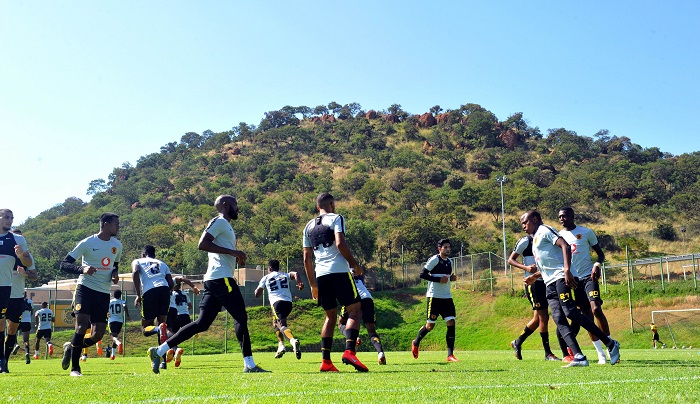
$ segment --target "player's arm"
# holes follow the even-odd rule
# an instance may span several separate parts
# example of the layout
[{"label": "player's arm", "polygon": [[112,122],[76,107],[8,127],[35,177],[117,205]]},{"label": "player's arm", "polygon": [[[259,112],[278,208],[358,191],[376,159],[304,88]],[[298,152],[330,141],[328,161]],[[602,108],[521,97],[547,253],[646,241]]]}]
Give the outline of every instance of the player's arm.
[{"label": "player's arm", "polygon": [[597,259],[593,266],[592,273],[591,271],[591,276],[594,280],[599,278],[601,274],[600,269],[602,264],[605,260],[605,255],[602,249],[598,243],[590,247],[595,251],[597,255]]},{"label": "player's arm", "polygon": [[174,282],[184,283],[190,287],[193,291],[195,295],[198,295],[200,292],[199,288],[190,280],[187,278],[183,276],[177,276],[174,278]]},{"label": "player's arm", "polygon": [[33,258],[29,252],[27,247],[26,240],[21,236],[18,238],[14,238],[17,242],[14,247],[15,254],[22,264],[24,266],[27,268],[31,267],[33,264]]},{"label": "player's arm", "polygon": [[430,258],[422,270],[419,276],[422,279],[432,282],[441,283],[443,278],[444,277],[438,276],[433,276],[431,273],[432,269],[436,266],[439,261],[437,258]]},{"label": "player's arm", "polygon": [[51,322],[54,322],[55,323],[56,318],[53,314],[53,311],[51,314]]},{"label": "player's arm", "polygon": [[255,297],[258,298],[263,295],[263,288],[257,287],[254,292]]},{"label": "player's arm", "polygon": [[296,282],[298,290],[303,290],[304,286],[304,284],[300,277],[298,273],[294,271],[290,272],[289,271],[290,278],[294,280]]},{"label": "player's arm", "polygon": [[111,277],[113,284],[118,284],[119,278],[118,262],[114,262],[113,269],[111,275]]},{"label": "player's arm", "polygon": [[537,270],[536,265],[526,265],[522,264],[516,260],[520,257],[520,254],[514,251],[513,251],[509,257],[508,260],[508,264],[512,266],[520,269],[527,272],[533,273],[537,272]]},{"label": "player's arm", "polygon": [[264,286],[265,288],[265,283],[267,279],[267,276],[263,276],[254,292],[254,296],[258,299],[261,295],[262,297]]},{"label": "player's arm", "polygon": [[214,253],[231,255],[237,258],[239,266],[244,266],[246,262],[246,254],[239,250],[235,250],[219,246],[213,242],[214,240],[214,236],[205,230],[202,234],[199,241],[198,245],[198,249],[204,251]]},{"label": "player's arm", "polygon": [[39,319],[38,312],[36,312],[35,314],[34,312],[35,324],[35,329],[38,330],[39,328]]},{"label": "player's arm", "polygon": [[142,296],[142,292],[140,276],[140,267],[136,259],[132,263],[132,279],[136,295],[136,298],[134,302],[134,306],[139,306],[141,302]]},{"label": "player's arm", "polygon": [[315,278],[315,273],[313,265],[313,249],[310,247],[303,247],[303,260],[305,272],[307,276],[313,299],[318,299],[318,293],[317,286]]},{"label": "player's arm", "polygon": [[172,290],[174,285],[174,282],[171,274],[169,273],[165,275],[166,283],[167,281],[168,285],[169,289]]},{"label": "player's arm", "polygon": [[96,268],[89,266],[76,265],[76,259],[69,254],[63,260],[60,264],[60,269],[64,272],[79,274],[91,275],[96,272]]},{"label": "player's arm", "polygon": [[344,237],[344,233],[340,232],[335,232],[335,243],[342,256],[346,259],[351,268],[354,270],[354,274],[358,276],[363,274],[364,270],[354,258]]},{"label": "player's arm", "polygon": [[524,283],[528,285],[532,285],[537,279],[541,278],[541,272],[538,270],[536,270],[536,272],[524,278]]},{"label": "player's arm", "polygon": [[562,249],[563,256],[564,262],[564,268],[565,282],[566,286],[572,288],[576,286],[576,280],[570,270],[571,268],[571,248],[568,242],[562,237],[558,237],[555,242],[555,244]]}]

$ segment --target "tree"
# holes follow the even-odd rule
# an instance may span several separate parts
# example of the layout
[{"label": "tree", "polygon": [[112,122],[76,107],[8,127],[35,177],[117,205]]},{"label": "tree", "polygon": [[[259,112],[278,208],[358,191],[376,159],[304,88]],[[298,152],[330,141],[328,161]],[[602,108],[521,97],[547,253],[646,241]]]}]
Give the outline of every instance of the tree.
[{"label": "tree", "polygon": [[371,179],[366,181],[362,187],[357,191],[355,195],[358,199],[364,203],[369,205],[376,206],[378,202],[384,187],[383,181],[376,179]]},{"label": "tree", "polygon": [[441,105],[436,105],[431,108],[430,108],[429,112],[436,116],[441,112],[444,110],[439,106]]},{"label": "tree", "polygon": [[100,178],[101,179],[96,179],[91,181],[88,188],[86,192],[87,195],[94,195],[98,193],[103,192],[108,189],[108,187],[105,180]]}]

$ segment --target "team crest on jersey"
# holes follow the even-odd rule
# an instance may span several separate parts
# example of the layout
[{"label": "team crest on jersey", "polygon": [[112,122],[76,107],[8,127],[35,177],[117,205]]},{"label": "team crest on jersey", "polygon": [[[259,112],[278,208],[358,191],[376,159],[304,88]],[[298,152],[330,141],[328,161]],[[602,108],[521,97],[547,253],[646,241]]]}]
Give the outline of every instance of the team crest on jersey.
[{"label": "team crest on jersey", "polygon": [[430,314],[430,318],[431,320],[435,320],[437,319],[437,315],[433,314],[431,316]]},{"label": "team crest on jersey", "polygon": [[112,254],[116,254],[117,253],[117,249],[116,247],[112,247],[111,252],[112,250]]},{"label": "team crest on jersey", "polygon": [[576,234],[576,238],[577,240],[581,240],[583,236],[581,235],[583,234]]},{"label": "team crest on jersey", "polygon": [[83,306],[79,303],[75,305],[75,309],[76,311],[80,311],[82,307]]}]

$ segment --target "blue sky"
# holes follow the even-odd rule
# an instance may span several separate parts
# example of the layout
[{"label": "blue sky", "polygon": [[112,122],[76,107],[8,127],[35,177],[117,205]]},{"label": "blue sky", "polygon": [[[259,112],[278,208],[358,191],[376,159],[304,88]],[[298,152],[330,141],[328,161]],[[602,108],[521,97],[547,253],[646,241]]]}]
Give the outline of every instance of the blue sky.
[{"label": "blue sky", "polygon": [[258,125],[265,112],[289,105],[314,107],[321,104],[358,102],[365,109],[384,109],[395,103],[412,113],[423,113],[436,104],[450,110],[467,103],[479,103],[502,119],[521,111],[530,124],[543,130],[563,127],[588,137],[605,128],[613,135],[630,137],[634,143],[676,154],[700,150],[693,119],[700,109],[698,67],[700,35],[700,1],[530,2],[413,1],[299,2],[176,1],[54,2],[39,0],[30,2],[0,1],[0,148],[7,163],[0,205],[14,210],[16,225],[74,195],[88,201],[85,192],[91,179],[107,178],[112,169],[151,153],[188,132],[225,131],[241,122]]}]

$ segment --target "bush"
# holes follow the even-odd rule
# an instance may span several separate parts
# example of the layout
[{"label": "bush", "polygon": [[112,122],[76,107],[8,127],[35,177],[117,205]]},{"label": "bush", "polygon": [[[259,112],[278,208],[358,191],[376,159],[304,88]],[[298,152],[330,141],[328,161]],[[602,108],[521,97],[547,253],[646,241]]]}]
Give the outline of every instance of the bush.
[{"label": "bush", "polygon": [[655,233],[658,238],[662,240],[671,241],[675,241],[679,238],[672,224],[670,223],[659,223],[655,229]]}]

